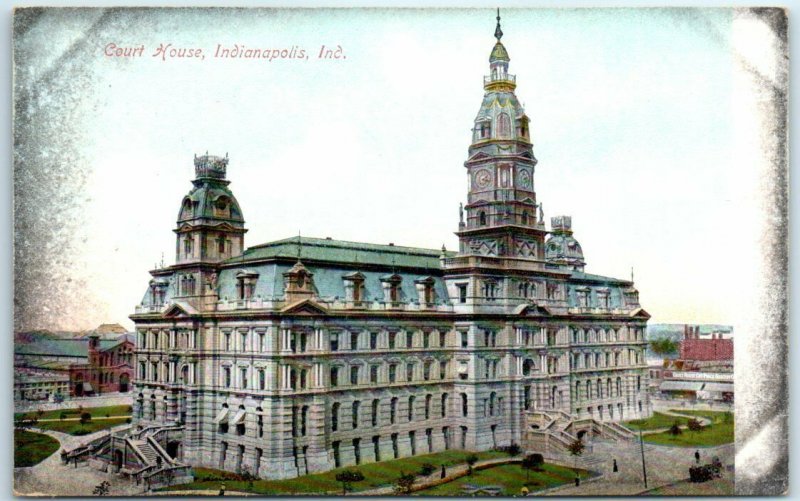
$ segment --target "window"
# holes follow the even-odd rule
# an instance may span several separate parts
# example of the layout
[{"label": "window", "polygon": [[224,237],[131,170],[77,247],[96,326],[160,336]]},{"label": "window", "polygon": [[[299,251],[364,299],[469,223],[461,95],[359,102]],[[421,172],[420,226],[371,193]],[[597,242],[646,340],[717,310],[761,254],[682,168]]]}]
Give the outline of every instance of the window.
[{"label": "window", "polygon": [[396,374],[397,364],[390,364],[389,367],[389,382],[392,383],[396,382]]},{"label": "window", "polygon": [[416,446],[415,435],[415,431],[409,431],[409,438],[411,453],[412,456],[416,455]]},{"label": "window", "polygon": [[372,402],[371,424],[374,427],[378,425],[379,400],[375,398]]},{"label": "window", "polygon": [[500,113],[497,118],[497,138],[509,138],[511,134],[511,121],[509,115],[505,113]]},{"label": "window", "polygon": [[373,364],[370,368],[370,382],[373,383],[377,383],[378,381],[378,372],[379,366]]},{"label": "window", "polygon": [[372,439],[374,454],[376,463],[381,461],[380,448],[380,436],[373,436]]},{"label": "window", "polygon": [[226,352],[231,350],[231,333],[229,332],[225,332],[224,335],[224,344]]},{"label": "window", "polygon": [[411,395],[413,396],[409,396],[408,401],[408,422],[412,422],[414,418],[414,410],[415,396]]},{"label": "window", "polygon": [[224,367],[223,371],[224,373],[224,385],[227,389],[231,387],[231,368],[229,367]]},{"label": "window", "polygon": [[487,223],[486,213],[484,211],[480,211],[479,214],[479,225],[481,226],[485,226]]},{"label": "window", "polygon": [[359,416],[360,401],[354,401],[352,404],[352,426],[353,430],[358,428]]},{"label": "window", "polygon": [[370,335],[370,349],[374,350],[377,349],[378,332],[371,332]]},{"label": "window", "polygon": [[338,367],[331,367],[330,370],[330,383],[332,387],[337,387],[338,385]]},{"label": "window", "polygon": [[333,441],[332,444],[335,468],[337,468],[341,467],[340,452],[340,441]]},{"label": "window", "polygon": [[427,396],[426,394],[425,404],[424,415],[426,420],[430,419],[430,411],[431,407],[432,395],[428,394]]},{"label": "window", "polygon": [[440,379],[444,379],[446,378],[446,374],[447,362],[445,361],[440,361],[439,364],[439,373]]},{"label": "window", "polygon": [[466,332],[460,332],[460,336],[461,346],[463,348],[467,348],[468,346],[468,333]]},{"label": "window", "polygon": [[406,348],[412,348],[413,346],[413,332],[406,332]]},{"label": "window", "polygon": [[397,411],[398,399],[397,397],[393,397],[390,402],[390,424],[395,424]]},{"label": "window", "polygon": [[398,435],[397,433],[393,433],[392,435],[391,433],[391,439],[393,452],[393,456],[396,460],[399,456],[398,445]]},{"label": "window", "polygon": [[441,395],[441,417],[446,417],[447,415],[448,395],[449,394],[445,393]]},{"label": "window", "polygon": [[336,432],[338,429],[339,414],[340,404],[337,402],[332,405],[331,412],[331,431]]},{"label": "window", "polygon": [[261,407],[256,408],[257,422],[257,438],[263,438],[264,432],[264,428],[263,411]]},{"label": "window", "polygon": [[389,332],[388,334],[389,348],[391,349],[395,349],[396,345],[396,332]]},{"label": "window", "polygon": [[406,366],[406,381],[413,381],[414,364],[412,363],[407,363]]},{"label": "window", "polygon": [[498,287],[496,282],[492,281],[485,281],[482,286],[484,298],[491,301],[497,299],[497,291]]},{"label": "window", "polygon": [[358,465],[361,463],[360,446],[360,438],[356,438],[352,440],[353,445],[354,455],[355,464]]},{"label": "window", "polygon": [[266,378],[266,373],[264,369],[259,369],[258,371],[259,389],[261,390],[265,390],[266,388],[265,380]]},{"label": "window", "polygon": [[191,256],[192,250],[192,242],[191,237],[187,236],[184,241],[184,252],[187,257]]},{"label": "window", "polygon": [[466,393],[461,393],[462,413],[463,416],[466,417],[468,416],[468,397]]},{"label": "window", "polygon": [[358,348],[358,334],[354,332],[350,332],[349,334],[350,338],[350,349],[353,350],[357,350]]},{"label": "window", "polygon": [[425,361],[423,367],[423,379],[426,381],[430,380],[431,364],[433,363],[429,361]]},{"label": "window", "polygon": [[241,367],[240,370],[240,380],[241,386],[239,386],[243,389],[247,389],[248,387],[247,367]]},{"label": "window", "polygon": [[351,385],[357,385],[358,383],[359,369],[360,368],[355,366],[350,368],[350,381]]},{"label": "window", "polygon": [[459,303],[466,303],[467,301],[467,284],[457,284],[458,291]]},{"label": "window", "polygon": [[527,410],[530,406],[531,388],[531,386],[525,386],[524,388],[523,401],[523,408]]},{"label": "window", "polygon": [[225,252],[225,239],[224,235],[220,235],[217,239],[218,253],[220,254],[224,254]]},{"label": "window", "polygon": [[265,333],[263,332],[259,332],[258,335],[258,351],[261,352],[265,351],[266,347],[265,342]]},{"label": "window", "polygon": [[423,335],[423,347],[425,348],[429,348],[430,346],[430,332],[424,332]]},{"label": "window", "polygon": [[330,351],[338,351],[339,349],[339,337],[338,333],[331,333],[330,336]]}]

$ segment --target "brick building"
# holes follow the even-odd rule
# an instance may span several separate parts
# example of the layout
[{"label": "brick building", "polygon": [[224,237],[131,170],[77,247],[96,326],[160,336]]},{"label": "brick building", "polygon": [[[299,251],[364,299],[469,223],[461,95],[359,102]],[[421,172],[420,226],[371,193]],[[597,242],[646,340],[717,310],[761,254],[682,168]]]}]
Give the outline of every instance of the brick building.
[{"label": "brick building", "polygon": [[127,335],[120,336],[116,341],[101,343],[98,335],[90,335],[88,342],[88,363],[69,365],[70,396],[81,396],[113,392],[126,392],[130,390],[130,384],[132,376],[132,362],[134,347],[133,338]]},{"label": "brick building", "polygon": [[686,325],[684,331],[684,337],[680,344],[680,360],[688,360],[700,362],[709,361],[720,361],[733,360],[733,339],[725,339],[722,333],[717,332],[711,333],[710,337],[700,337],[699,326],[690,326]]}]

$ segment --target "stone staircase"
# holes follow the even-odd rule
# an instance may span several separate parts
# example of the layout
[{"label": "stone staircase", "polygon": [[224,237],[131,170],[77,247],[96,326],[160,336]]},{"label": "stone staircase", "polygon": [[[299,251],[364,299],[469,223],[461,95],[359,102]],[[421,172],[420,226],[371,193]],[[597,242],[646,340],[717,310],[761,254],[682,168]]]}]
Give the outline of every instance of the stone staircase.
[{"label": "stone staircase", "polygon": [[599,421],[592,418],[585,418],[577,419],[565,412],[557,410],[550,411],[530,411],[526,413],[526,449],[532,451],[540,451],[550,455],[569,454],[568,446],[580,437],[586,447],[586,453],[591,453],[593,439],[597,438],[625,442],[632,442],[638,440],[638,435],[616,422]]},{"label": "stone staircase", "polygon": [[[141,453],[142,458],[148,466],[151,465],[157,465],[161,456],[146,440],[131,440],[131,444]],[[163,457],[162,460],[163,463]]]}]

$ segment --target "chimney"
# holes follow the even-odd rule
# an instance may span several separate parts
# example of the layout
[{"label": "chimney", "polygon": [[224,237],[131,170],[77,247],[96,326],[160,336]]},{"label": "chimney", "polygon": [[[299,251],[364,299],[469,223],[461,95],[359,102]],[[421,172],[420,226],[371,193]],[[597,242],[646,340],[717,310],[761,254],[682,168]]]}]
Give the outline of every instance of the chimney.
[{"label": "chimney", "polygon": [[688,325],[684,325],[684,334],[683,338],[686,339],[688,339]]}]

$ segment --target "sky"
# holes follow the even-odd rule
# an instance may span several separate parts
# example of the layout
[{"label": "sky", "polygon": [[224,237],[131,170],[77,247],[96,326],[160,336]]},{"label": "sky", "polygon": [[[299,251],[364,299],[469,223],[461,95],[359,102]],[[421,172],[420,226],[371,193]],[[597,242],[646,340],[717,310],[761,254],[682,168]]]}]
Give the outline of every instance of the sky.
[{"label": "sky", "polygon": [[[17,328],[85,329],[114,321],[132,329],[129,316],[146,291],[150,271],[163,255],[166,264],[174,263],[174,228],[181,200],[191,187],[194,154],[229,155],[228,177],[247,221],[246,246],[297,235],[455,250],[459,203],[467,199],[466,160],[473,122],[481,102],[495,26],[494,9],[233,10],[45,11],[16,33],[16,120],[31,125],[16,153],[16,221]],[[751,74],[775,75],[774,42],[768,29],[727,9],[504,9],[502,15],[503,42],[511,57],[509,72],[517,75],[517,94],[529,115],[536,158],[535,188],[546,217],[571,214],[575,235],[584,249],[588,272],[628,279],[633,273],[642,304],[656,323],[715,323],[736,325],[754,306],[754,292],[764,266],[763,233],[771,218],[764,201],[764,117]],[[213,58],[217,46],[305,51],[309,59],[246,60]],[[206,59],[152,57],[160,44],[203,50]],[[109,44],[144,48],[140,57],[106,57]],[[339,59],[318,59],[322,45],[342,51]]]}]

